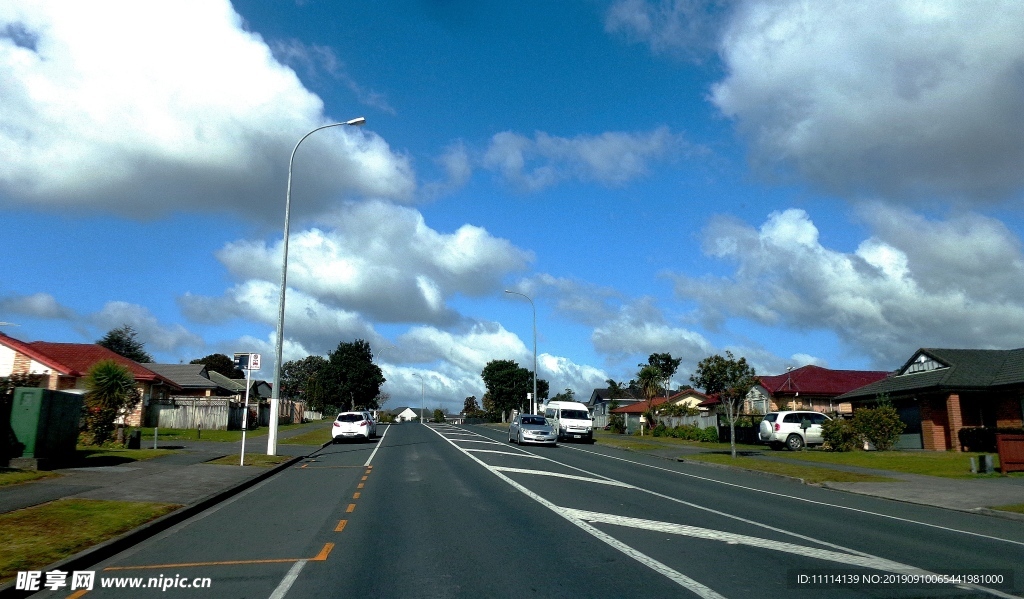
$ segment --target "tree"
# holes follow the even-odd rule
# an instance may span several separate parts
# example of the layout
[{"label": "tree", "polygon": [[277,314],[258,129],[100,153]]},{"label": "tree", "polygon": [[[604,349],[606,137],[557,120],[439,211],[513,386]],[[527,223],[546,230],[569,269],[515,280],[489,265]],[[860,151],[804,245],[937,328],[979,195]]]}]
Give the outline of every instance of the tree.
[{"label": "tree", "polygon": [[651,427],[655,427],[655,415],[653,407],[653,400],[662,390],[663,373],[659,367],[649,364],[641,368],[637,375],[637,383],[647,403],[645,414]]},{"label": "tree", "polygon": [[[503,422],[507,413],[514,409],[521,409],[526,401],[526,393],[532,393],[533,386],[531,373],[513,360],[491,360],[482,370],[481,375],[487,390],[485,398],[489,400],[491,405],[491,416],[498,416]],[[538,380],[538,395],[540,395],[540,380]]]},{"label": "tree", "polygon": [[662,378],[666,381],[665,385],[666,397],[668,394],[670,385],[668,384],[671,378],[676,372],[681,362],[682,358],[673,358],[670,353],[651,353],[648,359],[648,365],[655,367],[662,374]]},{"label": "tree", "polygon": [[565,388],[565,390],[555,395],[550,401],[564,401],[575,402],[576,400],[574,391],[570,388]]},{"label": "tree", "polygon": [[110,440],[117,419],[124,416],[140,401],[141,397],[135,384],[135,380],[128,368],[112,360],[105,360],[97,363],[91,368],[86,378],[86,393],[84,399],[86,431],[88,436],[88,442],[93,445],[101,445]]},{"label": "tree", "polygon": [[137,333],[132,326],[125,324],[122,326],[111,330],[101,339],[96,342],[96,344],[106,348],[122,356],[139,363],[149,363],[154,362],[153,357],[145,351],[144,344],[136,339]]},{"label": "tree", "polygon": [[481,410],[477,400],[476,396],[470,396],[465,398],[463,410],[463,414],[468,417],[472,417],[477,415]]},{"label": "tree", "polygon": [[608,379],[605,381],[608,386],[609,395],[608,399],[613,399],[629,398],[630,394],[628,390],[628,386],[623,383],[615,381],[614,379]]},{"label": "tree", "polygon": [[245,374],[241,369],[237,368],[233,359],[224,354],[216,353],[218,354],[211,354],[202,358],[192,360],[189,364],[204,364],[209,372],[216,372],[230,379],[245,379]]},{"label": "tree", "polygon": [[432,421],[436,423],[440,423],[445,422],[445,414],[443,410],[438,408],[433,411]]},{"label": "tree", "polygon": [[358,407],[369,409],[378,409],[377,400],[381,387],[386,380],[381,370],[373,361],[373,356],[369,343],[361,339],[350,342],[341,342],[336,349],[329,353],[326,367],[323,372],[323,385],[329,401],[338,401],[333,405],[347,406],[351,409]]},{"label": "tree", "polygon": [[715,354],[700,361],[694,373],[690,378],[692,383],[709,395],[717,395],[725,408],[730,429],[731,456],[736,458],[735,430],[736,414],[746,395],[757,382],[755,369],[747,364],[745,358],[735,359],[731,352],[725,351],[725,357]]},{"label": "tree", "polygon": [[281,397],[300,400],[305,402],[311,411],[330,412],[338,405],[327,392],[325,383],[328,360],[321,356],[316,355],[297,360],[285,362],[282,367],[281,378]]}]

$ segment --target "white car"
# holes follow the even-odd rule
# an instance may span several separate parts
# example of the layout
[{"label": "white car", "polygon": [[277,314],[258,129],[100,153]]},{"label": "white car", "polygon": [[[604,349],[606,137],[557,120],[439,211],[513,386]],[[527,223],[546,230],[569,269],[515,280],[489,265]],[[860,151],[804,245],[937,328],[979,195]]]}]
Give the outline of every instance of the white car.
[{"label": "white car", "polygon": [[356,439],[368,441],[376,436],[376,425],[367,412],[357,411],[359,412],[341,412],[333,423],[332,430],[332,439],[334,443],[347,439]]},{"label": "white car", "polygon": [[821,445],[824,441],[822,435],[822,425],[832,419],[822,413],[813,411],[783,411],[767,413],[759,426],[759,438],[771,448],[777,450],[784,446],[791,451],[799,450],[806,445]]}]

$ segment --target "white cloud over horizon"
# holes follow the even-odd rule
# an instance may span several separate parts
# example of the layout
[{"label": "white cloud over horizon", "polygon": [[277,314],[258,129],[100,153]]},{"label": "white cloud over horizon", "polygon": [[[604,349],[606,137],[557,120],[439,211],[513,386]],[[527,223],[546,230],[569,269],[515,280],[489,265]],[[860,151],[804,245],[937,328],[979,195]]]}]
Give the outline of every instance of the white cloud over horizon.
[{"label": "white cloud over horizon", "polygon": [[[260,35],[243,30],[241,18],[227,0],[193,0],[143,3],[114,0],[84,4],[56,2],[8,3],[0,7],[0,31],[19,32],[0,37],[0,87],[5,93],[0,116],[0,196],[6,203],[46,209],[104,210],[140,219],[177,211],[230,211],[278,218],[289,153],[301,135],[329,121],[320,98],[306,90],[293,71],[277,62]],[[415,184],[408,158],[392,152],[385,141],[373,133],[342,127],[319,133],[303,145],[296,167],[305,197],[299,212],[315,213],[327,210],[334,197],[350,195],[411,200]],[[181,43],[180,31],[189,31],[189,43]]]}]

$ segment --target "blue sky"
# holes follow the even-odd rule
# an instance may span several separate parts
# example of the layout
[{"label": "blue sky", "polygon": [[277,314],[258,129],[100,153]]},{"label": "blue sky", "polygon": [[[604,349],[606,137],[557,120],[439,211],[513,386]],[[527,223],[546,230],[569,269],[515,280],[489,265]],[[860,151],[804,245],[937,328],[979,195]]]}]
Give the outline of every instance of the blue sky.
[{"label": "blue sky", "polygon": [[810,363],[837,368],[895,369],[919,347],[1021,347],[1024,326],[1021,198],[1024,172],[1024,45],[1017,30],[1024,6],[1016,2],[973,3],[624,0],[557,2],[391,2],[273,2],[204,0],[195,2],[103,2],[72,8],[63,3],[6,3],[0,13],[0,236],[5,240],[0,281],[0,320],[3,332],[23,340],[92,342],[117,325],[131,324],[159,361],[179,363],[219,351],[264,353],[264,378],[272,374],[287,158],[298,138],[319,125],[365,115],[366,127],[327,129],[304,141],[296,156],[284,358],[326,353],[341,341],[364,338],[379,352],[392,407],[417,402],[422,373],[429,403],[457,410],[466,396],[483,394],[478,372],[493,358],[532,364],[531,306],[503,289],[527,293],[537,305],[539,376],[585,397],[606,379],[628,380],[652,351],[683,358],[675,383],[683,383],[701,358],[727,350],[746,357],[763,375]]}]

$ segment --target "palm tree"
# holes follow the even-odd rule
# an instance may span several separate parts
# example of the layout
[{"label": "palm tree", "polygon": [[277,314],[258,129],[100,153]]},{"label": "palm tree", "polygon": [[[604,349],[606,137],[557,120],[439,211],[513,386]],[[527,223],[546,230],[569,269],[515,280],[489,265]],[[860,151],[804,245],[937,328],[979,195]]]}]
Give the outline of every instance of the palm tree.
[{"label": "palm tree", "polygon": [[126,415],[128,411],[139,402],[139,392],[135,385],[135,380],[128,368],[112,360],[105,360],[95,364],[90,370],[86,379],[87,392],[84,399],[86,410],[86,426],[93,445],[101,445],[110,439],[118,417]]},{"label": "palm tree", "polygon": [[653,400],[660,394],[662,387],[663,374],[658,367],[651,365],[646,365],[641,368],[637,375],[637,382],[647,402],[647,407],[646,414],[651,426],[655,426],[655,416],[653,408]]}]

